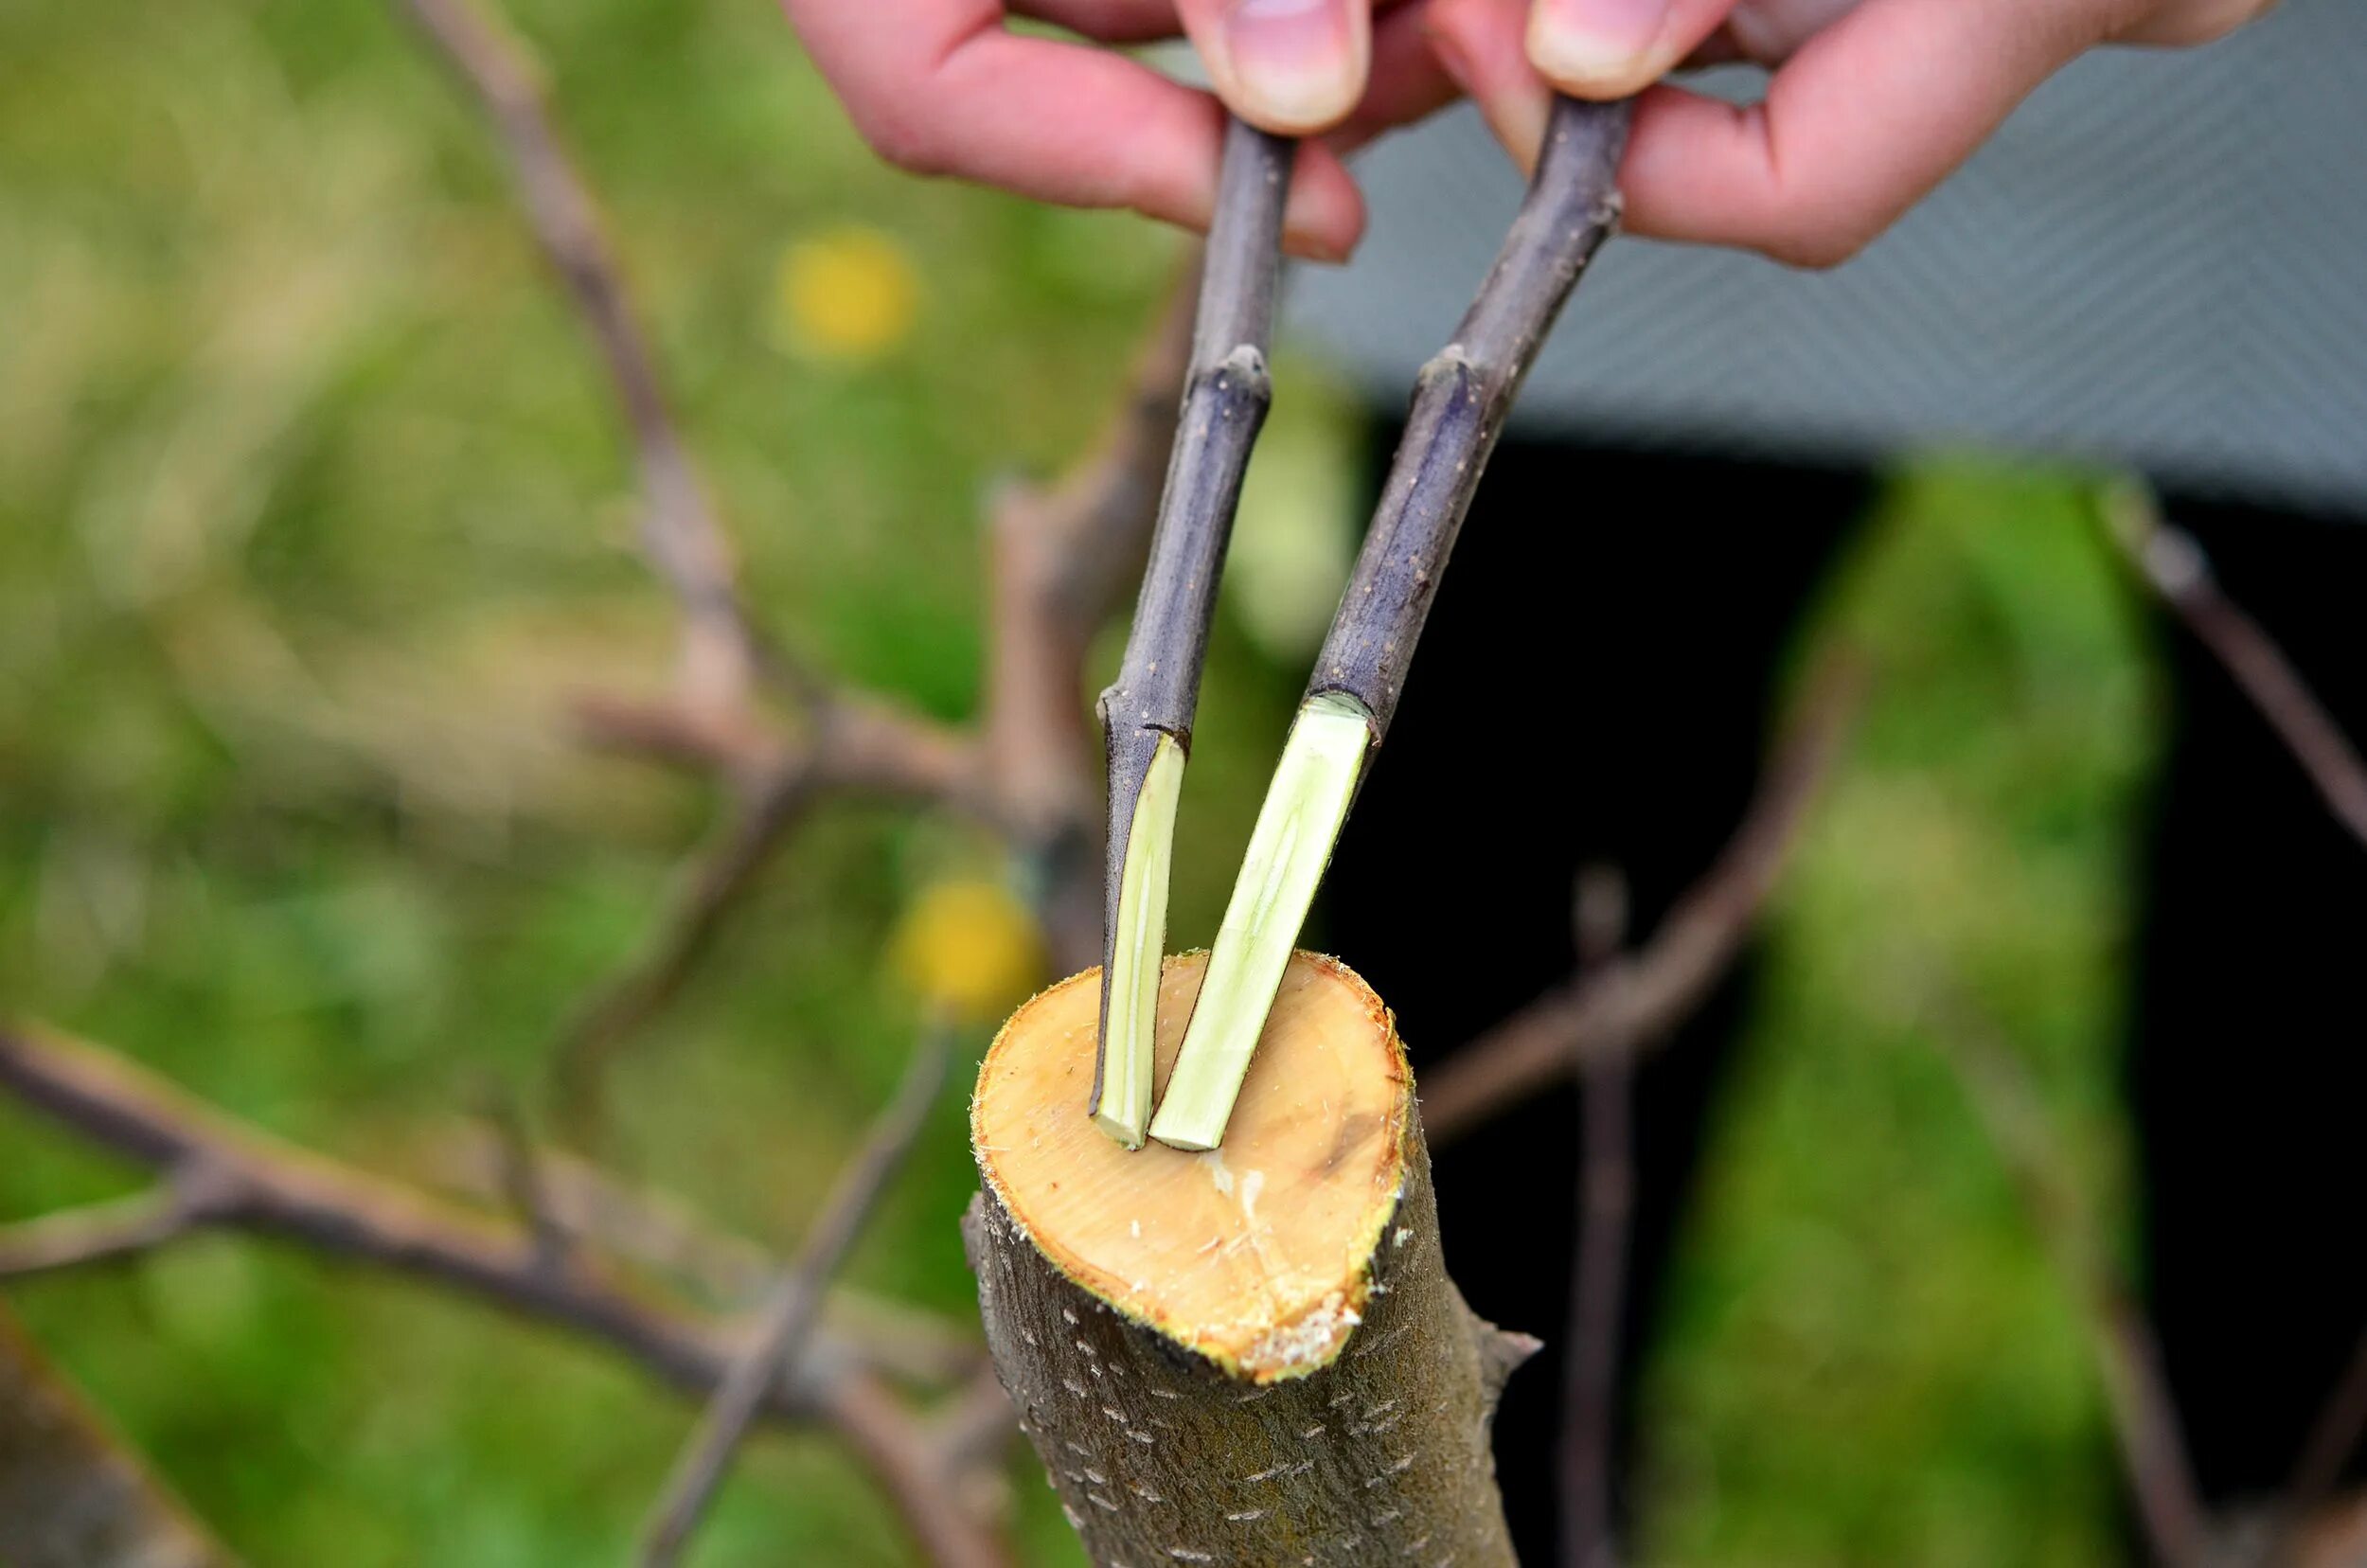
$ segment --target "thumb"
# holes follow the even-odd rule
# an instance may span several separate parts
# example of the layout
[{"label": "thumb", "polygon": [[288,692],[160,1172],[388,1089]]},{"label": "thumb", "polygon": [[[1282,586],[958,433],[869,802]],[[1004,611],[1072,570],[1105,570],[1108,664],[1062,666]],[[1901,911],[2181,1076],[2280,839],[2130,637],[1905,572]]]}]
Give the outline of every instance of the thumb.
[{"label": "thumb", "polygon": [[1178,9],[1185,29],[1207,68],[1218,95],[1244,120],[1279,134],[1310,134],[1330,129],[1346,117],[1364,95],[1372,45],[1369,0],[1181,0]]},{"label": "thumb", "polygon": [[1611,98],[1638,93],[1691,55],[1735,9],[1735,0],[1534,0],[1527,41],[1529,57],[1539,72],[1564,91],[1582,98]]}]

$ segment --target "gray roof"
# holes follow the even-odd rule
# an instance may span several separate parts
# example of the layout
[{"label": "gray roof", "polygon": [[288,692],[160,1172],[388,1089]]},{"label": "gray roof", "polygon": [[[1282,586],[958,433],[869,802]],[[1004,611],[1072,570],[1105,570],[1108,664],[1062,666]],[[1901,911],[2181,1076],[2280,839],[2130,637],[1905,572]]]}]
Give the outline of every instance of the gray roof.
[{"label": "gray roof", "polygon": [[[2358,0],[2292,0],[2220,45],[2194,51],[2107,50],[2083,59],[2039,90],[1969,165],[1862,256],[1829,273],[1803,273],[1737,254],[1622,238],[1606,248],[1522,393],[1520,423],[1655,442],[1704,442],[1801,455],[1878,456],[1908,445],[1956,441],[2141,465],[2167,481],[2340,504],[2367,503],[2367,8]],[[1451,330],[1520,198],[1520,181],[1468,107],[1377,145],[1360,163],[1373,221],[1357,260],[1345,269],[1299,268],[1291,287],[1291,320],[1376,396],[1394,404]],[[1757,85],[1725,71],[1712,88],[1745,95]]]}]

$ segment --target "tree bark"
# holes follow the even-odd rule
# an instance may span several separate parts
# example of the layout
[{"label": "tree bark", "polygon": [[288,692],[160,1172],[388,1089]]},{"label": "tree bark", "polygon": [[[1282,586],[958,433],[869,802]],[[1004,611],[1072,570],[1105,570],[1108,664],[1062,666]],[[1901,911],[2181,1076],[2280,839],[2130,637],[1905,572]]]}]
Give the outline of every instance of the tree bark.
[{"label": "tree bark", "polygon": [[[1098,974],[1089,971],[1035,998],[1007,1023],[982,1067],[971,1129],[985,1186],[965,1225],[993,1361],[1089,1554],[1105,1568],[1215,1563],[1487,1568],[1514,1563],[1495,1481],[1488,1432],[1502,1382],[1537,1342],[1494,1328],[1470,1311],[1445,1273],[1428,1162],[1404,1055],[1387,1010],[1357,976],[1331,959],[1294,955],[1222,1149],[1190,1154],[1157,1145],[1127,1152],[1090,1127],[1073,1087],[1093,1072]],[[1157,1072],[1163,1088],[1206,961],[1197,953],[1166,960],[1158,1012]]]}]

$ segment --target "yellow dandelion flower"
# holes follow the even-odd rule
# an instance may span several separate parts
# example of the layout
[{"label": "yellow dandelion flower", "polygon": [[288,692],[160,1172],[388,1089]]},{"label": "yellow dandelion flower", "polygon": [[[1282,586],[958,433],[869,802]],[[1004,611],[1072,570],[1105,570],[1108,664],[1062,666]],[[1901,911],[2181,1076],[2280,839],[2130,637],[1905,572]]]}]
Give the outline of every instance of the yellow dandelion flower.
[{"label": "yellow dandelion flower", "polygon": [[911,335],[918,312],[919,286],[917,272],[902,247],[887,234],[863,226],[847,223],[800,238],[785,247],[776,270],[773,329],[782,347],[810,358],[866,362],[893,350]]},{"label": "yellow dandelion flower", "polygon": [[898,970],[927,1003],[967,1022],[990,1022],[999,1019],[1041,984],[1045,958],[1042,941],[1030,911],[1008,890],[995,882],[972,879],[942,882],[926,888],[904,913],[891,946]]}]

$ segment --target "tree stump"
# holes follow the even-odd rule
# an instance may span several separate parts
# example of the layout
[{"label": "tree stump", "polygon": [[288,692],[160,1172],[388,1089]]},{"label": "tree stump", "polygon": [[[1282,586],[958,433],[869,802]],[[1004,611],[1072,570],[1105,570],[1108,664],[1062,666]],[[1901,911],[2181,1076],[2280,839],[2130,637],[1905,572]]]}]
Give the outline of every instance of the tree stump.
[{"label": "tree stump", "polygon": [[[1165,1568],[1181,1563],[1493,1568],[1513,1563],[1495,1480],[1488,1431],[1503,1380],[1537,1345],[1477,1319],[1447,1277],[1410,1072],[1387,1008],[1338,961],[1302,953],[1293,956],[1220,1149],[1123,1149],[1093,1126],[1084,1108],[1095,1067],[1098,973],[1090,970],[1037,996],[1010,1019],[986,1057],[972,1107],[972,1143],[985,1185],[965,1224],[992,1359],[1088,1552],[1102,1568]],[[1155,1072],[1162,1092],[1206,962],[1196,953],[1166,960],[1158,1003]]]}]

